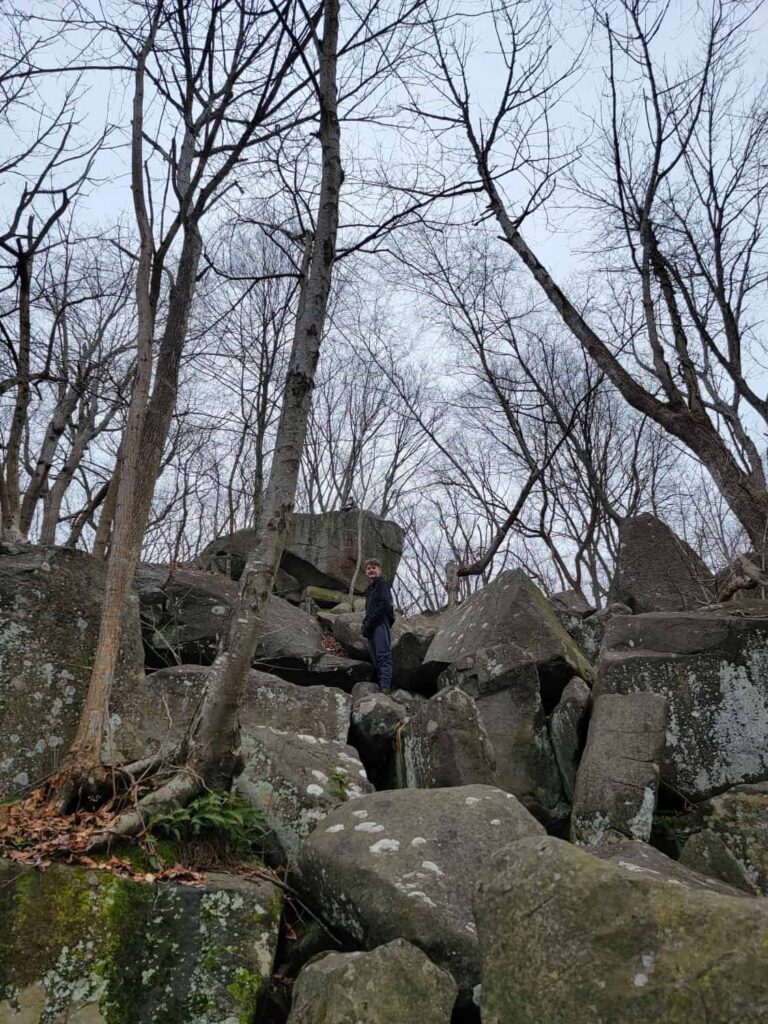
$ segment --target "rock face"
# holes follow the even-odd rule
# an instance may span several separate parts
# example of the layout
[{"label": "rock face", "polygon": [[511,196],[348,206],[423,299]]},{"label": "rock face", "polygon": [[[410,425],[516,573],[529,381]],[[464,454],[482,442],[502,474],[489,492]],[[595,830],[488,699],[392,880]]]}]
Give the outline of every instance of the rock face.
[{"label": "rock face", "polygon": [[[708,801],[701,809],[708,831],[719,839],[737,862],[753,891],[768,896],[768,784],[736,787]],[[689,841],[684,852],[688,850]]]},{"label": "rock face", "polygon": [[[303,587],[311,586],[344,591],[349,589],[358,560],[359,510],[347,512],[331,512],[320,514],[295,514],[280,567]],[[369,512],[362,512],[362,541],[363,559],[377,558],[382,562],[384,575],[391,580],[395,577],[403,549],[404,533],[396,523],[378,517]],[[197,560],[202,568],[227,574],[233,579],[239,579],[253,540],[254,530],[242,530],[216,539],[205,548]],[[365,574],[360,572],[356,586],[358,592],[364,591],[367,585]]]},{"label": "rock face", "polygon": [[667,1024],[756,1024],[768,1018],[768,908],[763,901],[712,894],[685,885],[652,878],[600,859],[555,838],[526,838],[500,851],[482,873],[475,904],[482,959],[482,1024],[596,1024],[661,1021]]},{"label": "rock face", "polygon": [[106,872],[54,866],[43,872],[16,863],[0,862],[0,1020],[20,1024],[61,1021],[95,1024],[129,1021],[139,1024],[209,1024],[252,1019],[271,975],[281,913],[281,892],[267,881],[248,882],[231,876],[211,875],[205,888],[148,884],[118,878]]},{"label": "rock face", "polygon": [[398,777],[401,786],[416,788],[432,788],[478,784],[494,785],[496,781],[496,768],[493,750],[473,699],[457,687],[451,687],[441,691],[429,700],[421,703],[397,735]]},{"label": "rock face", "polygon": [[[237,593],[237,584],[221,576],[201,571],[141,565],[137,572],[135,584],[139,594],[145,646],[150,664],[157,666],[182,663],[212,664]],[[271,596],[267,617],[253,662],[266,671],[278,670],[298,674],[304,673],[311,661],[320,657],[321,628],[314,618],[280,598]]]},{"label": "rock face", "polygon": [[634,613],[661,611],[682,611],[699,607],[713,600],[713,575],[697,554],[663,522],[650,513],[625,519],[619,526],[619,548],[609,594],[609,601],[619,601],[629,606]]},{"label": "rock face", "polygon": [[567,634],[541,592],[522,572],[514,571],[501,573],[495,580],[452,611],[441,617],[440,628],[426,653],[425,668],[440,669],[440,685],[457,685],[476,699],[480,714],[496,756],[499,784],[545,817],[563,806],[564,796],[546,725],[546,716],[555,708],[566,685],[574,674],[590,679],[592,670],[573,640]]},{"label": "rock face", "polygon": [[[397,616],[391,632],[394,686],[430,694],[434,692],[437,671],[423,665],[425,655],[438,629],[439,620],[435,617],[416,616],[408,620]],[[369,659],[367,643],[361,632],[363,615],[362,611],[335,615],[333,623],[333,635],[351,658]]]},{"label": "rock face", "polygon": [[720,881],[752,895],[756,894],[756,888],[743,864],[739,862],[717,833],[708,829],[690,836],[684,847],[680,856],[679,864],[701,874]]},{"label": "rock face", "polygon": [[557,706],[550,717],[549,728],[553,750],[567,800],[572,801],[575,785],[576,775],[586,741],[591,701],[591,693],[587,683],[575,676],[567,685]]},{"label": "rock face", "polygon": [[243,770],[234,783],[235,791],[264,814],[269,833],[266,838],[266,849],[272,863],[295,867],[298,861],[299,845],[334,806],[348,800],[353,800],[373,790],[355,750],[341,743],[322,739],[310,734],[286,732],[267,727],[251,727],[242,738],[242,749],[245,761]]},{"label": "rock face", "polygon": [[456,997],[456,984],[447,972],[437,967],[416,947],[400,938],[369,952],[325,953],[306,966],[299,975],[293,989],[292,1010],[287,1024],[391,1024],[395,1022],[417,1021],[421,1024],[449,1024]]},{"label": "rock face", "polygon": [[439,965],[449,970],[467,996],[478,980],[479,963],[471,894],[478,869],[502,846],[524,836],[543,834],[543,829],[513,796],[489,786],[470,786],[431,790],[398,790],[371,794],[335,809],[301,847],[302,894],[321,910],[328,924],[354,942],[370,948],[399,937],[415,944]]},{"label": "rock face", "polygon": [[397,732],[408,716],[407,708],[390,696],[377,692],[356,700],[352,707],[350,734],[350,741],[360,752],[369,777],[377,789],[395,786],[396,772],[395,741]]},{"label": "rock face", "polygon": [[[351,698],[341,690],[320,686],[300,687],[269,674],[252,669],[248,679],[246,693],[240,712],[241,731],[246,737],[256,728],[267,726],[280,730],[306,734],[340,743],[346,743],[348,733]],[[201,696],[208,671],[207,667],[192,665],[159,670],[147,677],[148,700],[143,710],[142,732],[146,740],[147,752],[172,751],[180,741]]]},{"label": "rock face", "polygon": [[666,697],[669,710],[666,754],[662,764],[662,781],[695,803],[727,788],[768,779],[768,687],[764,684],[768,671],[768,608],[762,613],[737,615],[719,611],[650,614],[615,618],[609,625],[598,667],[594,694],[646,691]]},{"label": "rock face", "polygon": [[666,698],[652,693],[635,693],[630,695],[608,694],[597,697],[590,724],[587,744],[576,779],[571,830],[572,841],[588,845],[597,844],[608,829],[613,829],[631,838],[646,841],[650,838],[659,780],[659,765],[664,753],[667,717]]},{"label": "rock face", "polygon": [[[105,565],[82,552],[61,548],[26,547],[19,555],[0,555],[0,799],[15,796],[54,770],[74,737],[87,690],[97,640],[105,582]],[[112,744],[105,752],[106,757],[135,754],[138,742],[134,727],[137,709],[143,703],[143,666],[137,601],[130,597],[124,623],[124,640],[119,660],[111,710]]]}]

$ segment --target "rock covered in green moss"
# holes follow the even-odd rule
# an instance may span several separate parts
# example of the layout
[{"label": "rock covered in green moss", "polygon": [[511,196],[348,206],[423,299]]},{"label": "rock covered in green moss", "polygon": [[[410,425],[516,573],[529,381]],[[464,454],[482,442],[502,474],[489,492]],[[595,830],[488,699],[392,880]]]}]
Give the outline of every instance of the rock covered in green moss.
[{"label": "rock covered in green moss", "polygon": [[708,831],[714,833],[738,863],[753,891],[768,896],[768,783],[735,787],[711,799],[700,810]]},{"label": "rock covered in green moss", "polygon": [[[29,546],[14,554],[0,554],[0,798],[13,797],[54,771],[73,739],[87,690],[98,634],[106,576],[105,564],[78,550]],[[143,697],[144,680],[138,604],[134,596],[128,598],[123,627],[123,638],[113,690],[107,758],[123,755],[129,759],[138,753],[138,738],[134,729]]]},{"label": "rock covered in green moss", "polygon": [[397,939],[370,952],[325,953],[308,964],[299,975],[294,986],[289,1024],[392,1024],[396,1022],[417,1021],[421,1024],[449,1024],[457,993],[457,987],[450,974],[434,965],[420,949],[401,939]]},{"label": "rock covered in green moss", "polygon": [[482,962],[482,1024],[647,1024],[653,1020],[669,1024],[758,1024],[768,1019],[768,901],[719,895],[607,862],[553,837],[523,839],[501,850],[484,870],[474,899]]},{"label": "rock covered in green moss", "polygon": [[248,882],[232,876],[210,875],[204,888],[135,882],[101,871],[58,866],[43,871],[0,860],[0,1020],[5,1024],[58,1024],[63,1021],[96,1024],[250,1024],[271,975],[281,913],[281,890],[267,881]]}]

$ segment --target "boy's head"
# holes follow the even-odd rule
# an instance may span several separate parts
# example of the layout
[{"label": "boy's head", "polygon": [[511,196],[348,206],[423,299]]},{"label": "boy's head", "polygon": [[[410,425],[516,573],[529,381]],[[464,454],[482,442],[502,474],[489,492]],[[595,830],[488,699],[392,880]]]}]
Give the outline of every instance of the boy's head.
[{"label": "boy's head", "polygon": [[380,577],[382,574],[382,564],[379,560],[374,558],[366,561],[365,566],[365,570],[366,576],[370,579],[374,579]]}]

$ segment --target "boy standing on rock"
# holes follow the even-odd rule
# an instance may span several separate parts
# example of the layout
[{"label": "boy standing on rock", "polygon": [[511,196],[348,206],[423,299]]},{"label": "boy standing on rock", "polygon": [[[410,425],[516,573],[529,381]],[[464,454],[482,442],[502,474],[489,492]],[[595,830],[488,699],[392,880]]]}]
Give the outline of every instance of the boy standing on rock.
[{"label": "boy standing on rock", "polygon": [[369,559],[365,565],[365,572],[370,582],[366,592],[365,614],[362,625],[362,634],[367,639],[370,658],[375,667],[379,692],[390,694],[392,682],[392,661],[390,628],[394,622],[394,607],[390,584],[382,575],[382,563],[377,559]]}]

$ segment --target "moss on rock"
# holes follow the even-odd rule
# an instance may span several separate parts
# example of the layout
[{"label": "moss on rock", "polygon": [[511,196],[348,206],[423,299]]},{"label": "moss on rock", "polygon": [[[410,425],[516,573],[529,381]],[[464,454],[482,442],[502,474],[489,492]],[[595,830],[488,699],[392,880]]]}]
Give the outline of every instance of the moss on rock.
[{"label": "moss on rock", "polygon": [[59,1024],[60,1020],[110,1024],[248,1024],[257,1009],[259,997],[271,974],[281,912],[281,892],[267,881],[248,882],[228,876],[210,875],[207,888],[146,884],[116,877],[104,871],[57,867],[44,872],[0,860],[0,919],[5,924],[0,938],[0,1022],[23,1024]]}]

